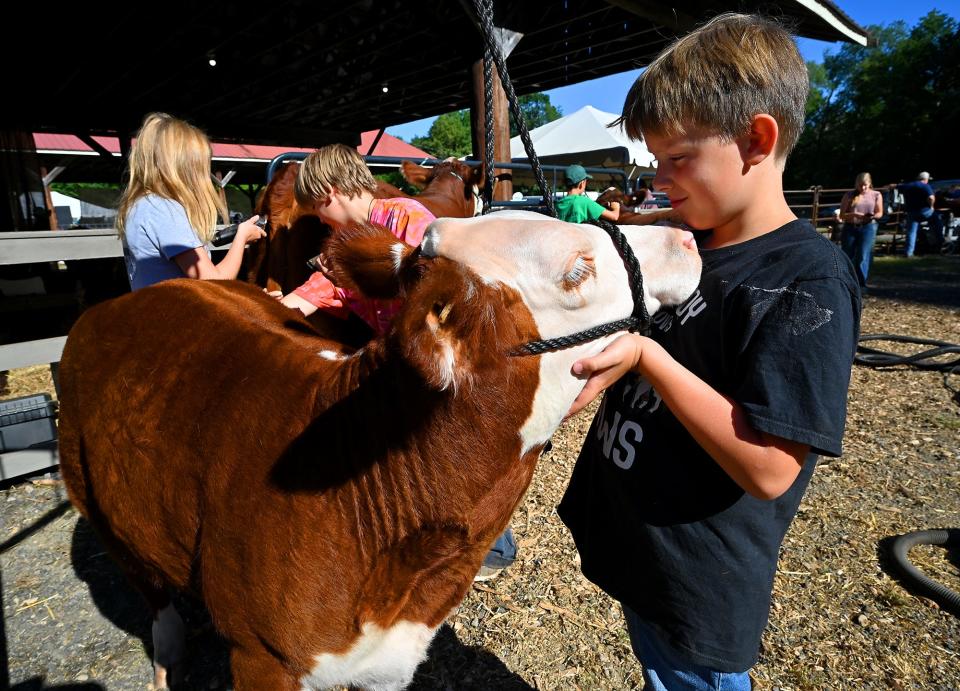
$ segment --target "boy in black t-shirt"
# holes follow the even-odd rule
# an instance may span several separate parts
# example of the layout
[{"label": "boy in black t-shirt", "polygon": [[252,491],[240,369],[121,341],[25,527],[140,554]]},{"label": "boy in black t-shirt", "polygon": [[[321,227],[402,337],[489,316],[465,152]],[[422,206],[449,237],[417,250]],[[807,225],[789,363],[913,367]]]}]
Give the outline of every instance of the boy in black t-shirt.
[{"label": "boy in black t-shirt", "polygon": [[846,395],[859,328],[860,298],[857,280],[847,256],[792,213],[781,190],[784,164],[802,129],[808,88],[806,68],[791,37],[778,25],[760,17],[723,14],[666,49],[631,87],[621,117],[631,138],[643,139],[659,161],[654,186],[667,194],[683,221],[699,233],[703,272],[699,289],[684,305],[656,316],[649,337],[622,335],[600,354],[574,363],[574,373],[588,380],[570,412],[574,414],[610,385],[590,430],[559,511],[578,544],[584,574],[623,604],[634,650],[643,665],[647,688],[748,689],[768,613],[779,548],[815,467],[817,454],[840,455],[846,408]]}]

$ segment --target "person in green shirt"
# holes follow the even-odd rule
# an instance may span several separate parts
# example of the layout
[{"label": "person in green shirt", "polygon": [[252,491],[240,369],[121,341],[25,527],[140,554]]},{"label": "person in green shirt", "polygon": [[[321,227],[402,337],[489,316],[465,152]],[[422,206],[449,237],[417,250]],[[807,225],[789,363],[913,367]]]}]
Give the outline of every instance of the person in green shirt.
[{"label": "person in green shirt", "polygon": [[565,171],[565,182],[568,189],[566,196],[559,199],[556,204],[557,217],[561,220],[569,222],[578,223],[601,218],[614,222],[618,220],[620,211],[620,206],[618,202],[610,202],[611,208],[607,209],[586,195],[587,180],[592,179],[582,165],[574,164],[567,167]]}]

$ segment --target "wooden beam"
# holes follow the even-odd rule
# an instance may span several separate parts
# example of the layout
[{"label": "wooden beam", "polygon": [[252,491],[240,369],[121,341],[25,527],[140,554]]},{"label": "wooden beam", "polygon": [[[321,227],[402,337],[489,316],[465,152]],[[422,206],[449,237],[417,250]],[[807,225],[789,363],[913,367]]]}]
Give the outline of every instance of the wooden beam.
[{"label": "wooden beam", "polygon": [[[493,69],[493,113],[494,161],[510,162],[510,144],[509,111],[505,94],[495,65]],[[474,157],[483,162],[486,136],[485,129],[485,111],[483,58],[474,63],[471,69],[473,101],[471,107],[471,131]],[[497,169],[493,171],[485,171],[486,175],[503,175],[505,178],[495,183],[493,197],[494,201],[507,201],[512,199],[513,191],[512,177],[507,169]]]},{"label": "wooden beam", "polygon": [[113,154],[98,142],[87,132],[74,132],[74,135],[80,139],[84,143],[103,157],[106,157],[112,160],[113,158]]}]

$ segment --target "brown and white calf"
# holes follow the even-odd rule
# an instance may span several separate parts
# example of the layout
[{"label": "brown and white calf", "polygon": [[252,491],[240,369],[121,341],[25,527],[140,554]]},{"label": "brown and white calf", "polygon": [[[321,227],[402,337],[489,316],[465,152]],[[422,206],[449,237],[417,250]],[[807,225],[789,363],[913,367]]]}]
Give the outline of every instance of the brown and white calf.
[{"label": "brown and white calf", "polygon": [[[633,305],[626,270],[611,240],[596,226],[568,224],[527,212],[505,212],[474,219],[443,219],[431,226],[418,252],[377,228],[356,229],[333,240],[328,251],[339,280],[374,297],[406,296],[389,334],[354,352],[317,336],[303,319],[254,287],[238,282],[175,280],[132,293],[88,310],[70,333],[61,363],[61,467],[71,497],[154,611],[155,683],[162,687],[183,657],[182,624],[166,592],[171,587],[199,593],[230,646],[235,689],[319,689],[337,685],[397,690],[407,686],[444,617],[462,600],[491,542],[506,526],[531,479],[536,459],[584,384],[569,373],[574,359],[600,351],[614,336],[540,356],[512,356],[508,352],[525,341],[563,335],[630,315]],[[623,228],[644,271],[647,310],[685,299],[697,285],[700,265],[690,234],[672,227]]]}]

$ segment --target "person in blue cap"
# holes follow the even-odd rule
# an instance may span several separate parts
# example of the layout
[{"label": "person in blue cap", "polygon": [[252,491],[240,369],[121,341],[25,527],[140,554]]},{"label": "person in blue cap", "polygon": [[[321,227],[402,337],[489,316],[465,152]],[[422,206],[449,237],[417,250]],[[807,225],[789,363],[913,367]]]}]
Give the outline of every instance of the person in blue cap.
[{"label": "person in blue cap", "polygon": [[593,179],[580,164],[574,164],[567,167],[565,171],[565,183],[567,187],[567,195],[557,200],[556,207],[557,215],[560,220],[576,223],[580,223],[601,218],[614,222],[618,220],[620,211],[620,206],[618,202],[610,202],[611,208],[607,209],[586,195],[587,180]]}]

